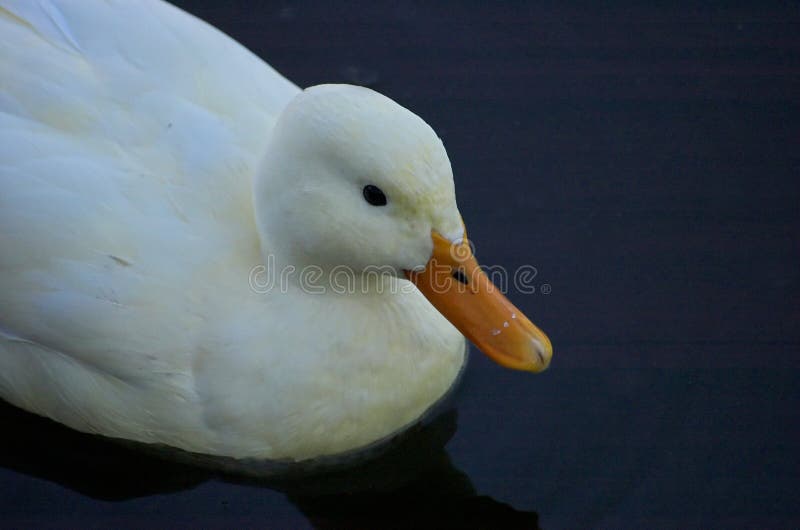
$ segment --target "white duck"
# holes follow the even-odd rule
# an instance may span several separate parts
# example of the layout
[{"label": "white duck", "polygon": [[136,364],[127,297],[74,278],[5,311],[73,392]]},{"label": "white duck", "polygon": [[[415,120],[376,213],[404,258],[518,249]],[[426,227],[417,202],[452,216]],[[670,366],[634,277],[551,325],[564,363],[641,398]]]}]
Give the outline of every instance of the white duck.
[{"label": "white duck", "polygon": [[[546,368],[552,352],[548,338],[495,290],[472,258],[455,200],[451,166],[441,141],[423,120],[387,98],[362,87],[326,84],[301,91],[248,51],[212,27],[158,0],[98,1],[0,0],[0,398],[85,432],[237,458],[302,460],[356,450],[413,424],[451,387],[465,360],[462,332],[502,365],[535,371]],[[468,280],[468,286],[452,278],[455,270]]]}]

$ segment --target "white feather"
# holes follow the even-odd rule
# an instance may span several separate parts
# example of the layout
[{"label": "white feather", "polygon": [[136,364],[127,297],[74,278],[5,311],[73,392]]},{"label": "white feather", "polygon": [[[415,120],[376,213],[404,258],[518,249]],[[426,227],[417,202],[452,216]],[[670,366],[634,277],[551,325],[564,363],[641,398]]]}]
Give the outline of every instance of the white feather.
[{"label": "white feather", "polygon": [[156,0],[0,0],[0,398],[80,430],[146,442],[163,443],[198,452],[243,457],[301,459],[353,449],[384,436],[413,421],[447,390],[461,367],[463,339],[418,293],[361,297],[309,296],[294,288],[280,295],[259,295],[249,287],[250,272],[263,258],[253,210],[252,182],[279,112],[301,91],[262,61],[217,30],[171,6]]}]

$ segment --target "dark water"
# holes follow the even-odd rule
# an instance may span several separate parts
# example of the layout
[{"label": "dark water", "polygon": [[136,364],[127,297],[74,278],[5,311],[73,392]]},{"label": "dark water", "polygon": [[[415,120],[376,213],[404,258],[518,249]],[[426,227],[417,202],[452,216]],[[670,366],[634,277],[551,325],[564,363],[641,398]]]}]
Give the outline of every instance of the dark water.
[{"label": "dark water", "polygon": [[170,464],[69,431],[7,407],[0,408],[4,434],[0,447],[0,526],[136,526],[368,527],[437,525],[442,526],[576,528],[800,528],[800,385],[800,214],[800,7],[794,3],[739,7],[564,7],[560,3],[509,7],[479,3],[451,6],[377,4],[328,7],[299,2],[257,7],[248,2],[186,1],[178,3],[236,37],[301,86],[333,81],[361,83],[377,88],[423,116],[442,136],[454,166],[460,207],[482,262],[513,267],[535,265],[537,293],[510,297],[552,336],[556,353],[550,371],[538,376],[505,371],[475,353],[456,401],[457,409],[374,467],[308,484],[252,484]]}]

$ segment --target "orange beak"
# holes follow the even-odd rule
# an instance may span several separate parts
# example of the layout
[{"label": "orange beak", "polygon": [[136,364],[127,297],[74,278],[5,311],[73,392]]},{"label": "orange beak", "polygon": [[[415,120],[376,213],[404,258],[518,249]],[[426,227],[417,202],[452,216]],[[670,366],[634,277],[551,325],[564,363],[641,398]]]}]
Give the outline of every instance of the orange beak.
[{"label": "orange beak", "polygon": [[503,295],[479,266],[466,239],[458,243],[453,243],[433,230],[433,254],[423,271],[405,271],[405,275],[448,320],[483,352],[496,362],[508,368],[538,372],[548,367],[552,354],[552,346],[549,338]]}]

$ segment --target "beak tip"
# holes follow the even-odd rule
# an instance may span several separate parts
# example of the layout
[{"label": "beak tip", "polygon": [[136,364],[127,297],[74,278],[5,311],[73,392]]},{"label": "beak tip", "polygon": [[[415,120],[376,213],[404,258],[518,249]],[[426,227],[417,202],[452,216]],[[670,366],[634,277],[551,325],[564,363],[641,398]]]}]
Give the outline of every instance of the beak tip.
[{"label": "beak tip", "polygon": [[531,339],[532,350],[538,362],[535,363],[536,366],[534,370],[536,372],[541,372],[548,368],[552,357],[552,347],[549,341],[543,342],[537,339]]}]

